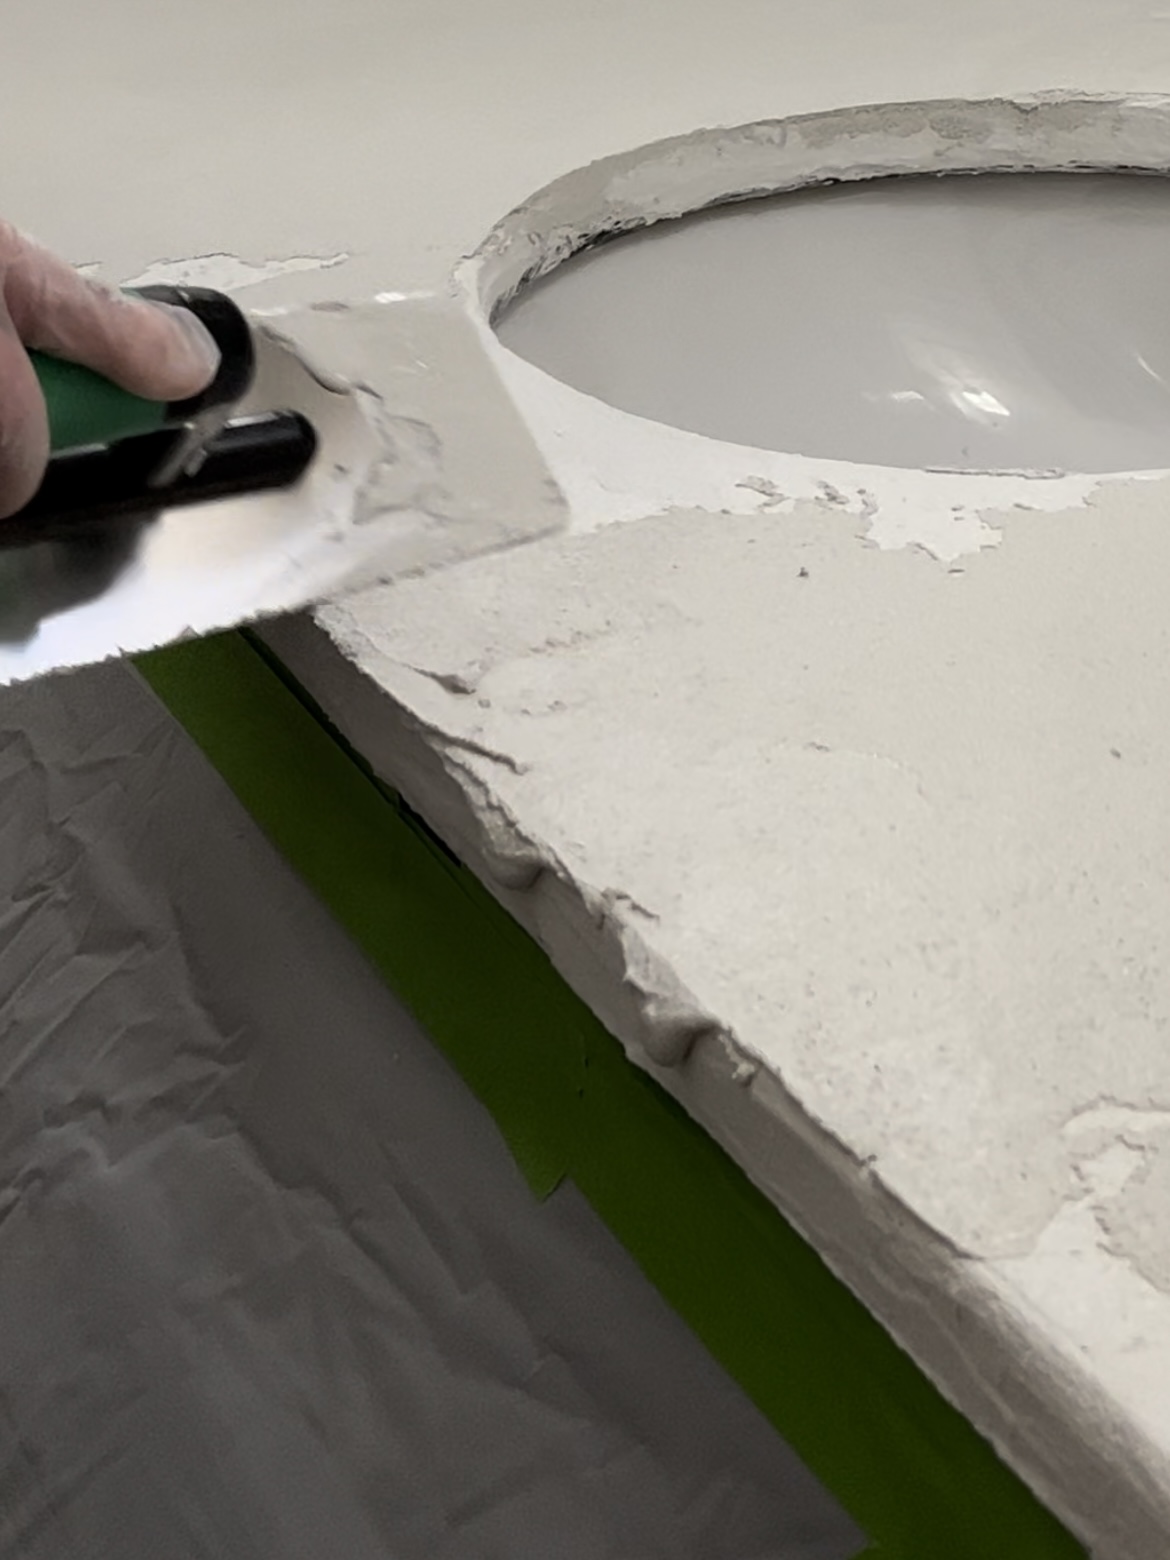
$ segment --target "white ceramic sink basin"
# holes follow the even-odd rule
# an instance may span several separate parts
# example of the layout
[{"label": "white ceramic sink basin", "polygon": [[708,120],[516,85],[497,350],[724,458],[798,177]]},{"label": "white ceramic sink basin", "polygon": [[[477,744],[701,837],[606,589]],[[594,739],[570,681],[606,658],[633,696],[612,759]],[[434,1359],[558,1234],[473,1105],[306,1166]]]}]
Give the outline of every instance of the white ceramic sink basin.
[{"label": "white ceramic sink basin", "polygon": [[985,174],[877,179],[748,202],[657,225],[577,256],[522,293],[496,324],[503,343],[556,378],[624,410],[723,440],[797,454],[904,467],[1102,472],[1170,467],[1170,178],[1133,174]]}]

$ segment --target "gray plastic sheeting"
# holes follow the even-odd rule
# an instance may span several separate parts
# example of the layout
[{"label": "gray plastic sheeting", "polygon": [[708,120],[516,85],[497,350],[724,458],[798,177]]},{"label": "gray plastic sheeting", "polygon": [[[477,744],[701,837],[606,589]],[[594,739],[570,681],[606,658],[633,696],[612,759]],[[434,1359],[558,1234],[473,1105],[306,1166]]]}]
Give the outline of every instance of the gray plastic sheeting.
[{"label": "gray plastic sheeting", "polygon": [[125,667],[110,667],[0,695],[0,1552],[6,1560],[203,1560],[618,1560],[847,1560],[863,1546],[859,1532],[673,1315],[571,1187],[536,1205],[487,1117],[354,948],[263,839],[193,745]]}]

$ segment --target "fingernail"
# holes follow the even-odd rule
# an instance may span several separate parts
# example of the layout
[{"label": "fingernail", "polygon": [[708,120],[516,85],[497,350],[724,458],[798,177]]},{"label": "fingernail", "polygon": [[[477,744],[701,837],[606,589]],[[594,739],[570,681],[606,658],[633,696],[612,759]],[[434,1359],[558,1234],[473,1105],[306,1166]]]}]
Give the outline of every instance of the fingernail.
[{"label": "fingernail", "polygon": [[179,306],[159,302],[154,305],[165,311],[182,330],[190,346],[197,355],[201,367],[206,373],[208,382],[213,378],[220,366],[222,354],[213,336],[197,315],[190,310]]}]

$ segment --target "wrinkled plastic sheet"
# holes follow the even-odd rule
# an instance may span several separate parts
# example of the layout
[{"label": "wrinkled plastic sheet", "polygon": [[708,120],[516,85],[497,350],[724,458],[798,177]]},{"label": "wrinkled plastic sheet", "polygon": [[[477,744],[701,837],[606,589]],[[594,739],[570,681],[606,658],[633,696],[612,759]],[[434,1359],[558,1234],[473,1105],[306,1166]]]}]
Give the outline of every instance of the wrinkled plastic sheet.
[{"label": "wrinkled plastic sheet", "polygon": [[488,1117],[330,918],[278,858],[192,744],[125,665],[0,692],[0,1558],[39,1560],[415,1560],[851,1560],[864,1537],[645,1281],[570,1185],[536,1203]]}]

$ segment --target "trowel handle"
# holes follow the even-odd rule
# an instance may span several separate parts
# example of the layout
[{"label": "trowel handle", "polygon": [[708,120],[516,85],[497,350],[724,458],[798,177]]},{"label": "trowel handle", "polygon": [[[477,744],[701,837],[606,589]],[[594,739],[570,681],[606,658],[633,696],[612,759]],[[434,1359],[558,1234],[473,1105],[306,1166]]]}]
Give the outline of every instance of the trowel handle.
[{"label": "trowel handle", "polygon": [[29,353],[48,408],[51,453],[58,454],[89,446],[109,445],[127,437],[160,429],[167,422],[169,409],[166,403],[145,400],[122,390],[103,377],[84,367],[38,352]]},{"label": "trowel handle", "polygon": [[130,394],[90,370],[40,352],[29,353],[48,407],[51,452],[55,455],[86,447],[111,445],[129,437],[188,422],[208,407],[234,405],[249,390],[255,371],[255,355],[251,331],[244,313],[227,296],[209,289],[159,286],[137,289],[137,295],[187,308],[198,315],[214,337],[221,351],[221,365],[211,386],[199,395],[177,403],[152,402]]}]

